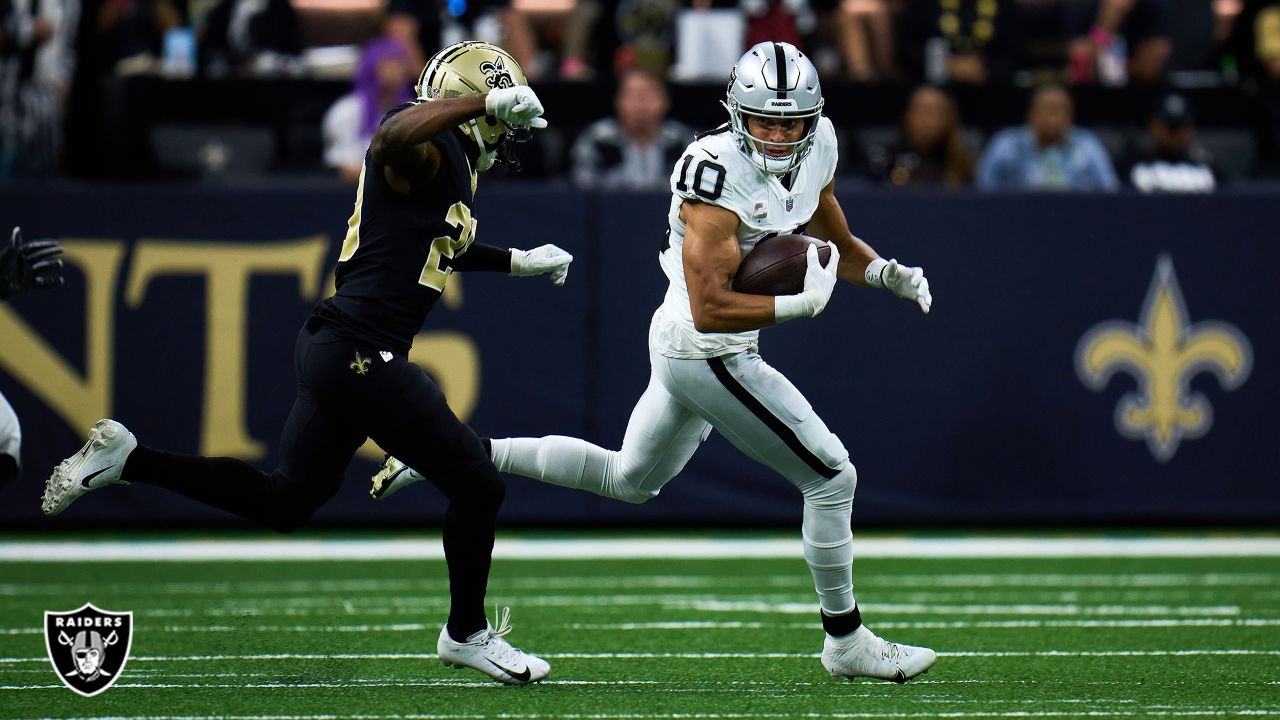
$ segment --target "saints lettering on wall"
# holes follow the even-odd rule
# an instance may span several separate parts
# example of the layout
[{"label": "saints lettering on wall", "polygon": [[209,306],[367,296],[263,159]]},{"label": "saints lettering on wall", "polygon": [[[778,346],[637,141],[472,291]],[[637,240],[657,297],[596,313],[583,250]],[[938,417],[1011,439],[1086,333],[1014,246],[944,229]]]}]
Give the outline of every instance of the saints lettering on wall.
[{"label": "saints lettering on wall", "polygon": [[[117,239],[64,238],[65,260],[84,280],[84,315],[67,320],[84,326],[84,358],[68,356],[22,318],[12,306],[0,305],[0,368],[29,390],[77,434],[103,417],[112,417],[116,393],[137,393],[140,389],[121,384],[117,375],[117,310],[142,308],[147,302],[164,302],[164,298],[148,296],[155,279],[175,275],[203,285],[203,318],[192,323],[203,323],[203,371],[192,367],[191,372],[202,373],[199,436],[193,448],[202,455],[233,456],[252,461],[266,457],[268,438],[252,438],[248,427],[249,319],[256,309],[249,284],[254,276],[271,275],[297,278],[299,299],[310,303],[333,291],[332,275],[324,282],[324,263],[332,245],[329,236],[317,235],[293,241],[242,243],[210,241],[142,239],[132,244],[131,262],[128,241]],[[480,357],[474,342],[462,332],[430,331],[419,334],[409,357],[436,377],[457,416],[465,422],[474,410],[479,397]],[[442,294],[445,306],[456,310],[463,304],[461,278],[454,275]],[[370,442],[360,452],[367,459],[380,460],[383,453]],[[166,330],[156,327],[153,334],[164,335]],[[156,397],[150,402],[163,403],[166,398]]]}]

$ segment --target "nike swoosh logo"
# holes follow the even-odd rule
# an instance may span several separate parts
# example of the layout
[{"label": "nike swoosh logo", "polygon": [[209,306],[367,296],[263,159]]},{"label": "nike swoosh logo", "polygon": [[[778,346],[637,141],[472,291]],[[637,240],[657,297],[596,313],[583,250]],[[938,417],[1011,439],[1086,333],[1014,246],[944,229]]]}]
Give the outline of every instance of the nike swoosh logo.
[{"label": "nike swoosh logo", "polygon": [[115,467],[115,465],[112,465],[94,472],[86,476],[82,481],[82,486],[86,488],[90,488],[90,483],[94,478]]},{"label": "nike swoosh logo", "polygon": [[713,159],[717,159],[718,161],[718,155],[712,153],[704,149],[703,148],[703,152],[704,152]]},{"label": "nike swoosh logo", "polygon": [[904,672],[901,668],[898,668],[896,676],[893,678],[893,682],[900,684],[904,683],[908,680]]},{"label": "nike swoosh logo", "polygon": [[531,674],[527,667],[522,671],[518,673],[508,668],[502,666],[490,660],[489,659],[490,664],[502,671],[511,677],[523,683],[529,682]]}]

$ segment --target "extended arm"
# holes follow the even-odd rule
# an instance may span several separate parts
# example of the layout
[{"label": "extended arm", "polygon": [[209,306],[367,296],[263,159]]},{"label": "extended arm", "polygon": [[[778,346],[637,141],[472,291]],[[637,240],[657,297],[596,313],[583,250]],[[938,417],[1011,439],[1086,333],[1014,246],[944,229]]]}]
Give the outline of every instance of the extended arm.
[{"label": "extended arm", "polygon": [[482,271],[505,272],[513,276],[522,277],[550,274],[552,282],[558,286],[564,285],[573,256],[555,245],[544,245],[532,250],[506,249],[475,242],[465,253],[455,260],[453,267],[460,271]]},{"label": "extended arm", "polygon": [[64,280],[61,274],[63,249],[54,239],[24,240],[19,227],[14,227],[9,244],[0,246],[0,301],[29,289],[51,287],[63,284]]},{"label": "extended arm", "polygon": [[921,268],[898,265],[896,260],[885,261],[866,243],[852,234],[844,214],[835,196],[834,180],[821,191],[818,207],[808,225],[807,232],[812,236],[831,242],[839,251],[838,276],[845,281],[868,287],[885,287],[901,298],[916,301],[923,312],[929,313],[932,300],[928,282]]},{"label": "extended arm", "polygon": [[866,243],[852,234],[844,214],[834,193],[834,179],[821,192],[818,205],[807,227],[807,234],[834,243],[840,252],[840,263],[838,269],[839,278],[848,282],[864,286],[868,285],[864,275],[870,262],[879,258],[878,254]]}]

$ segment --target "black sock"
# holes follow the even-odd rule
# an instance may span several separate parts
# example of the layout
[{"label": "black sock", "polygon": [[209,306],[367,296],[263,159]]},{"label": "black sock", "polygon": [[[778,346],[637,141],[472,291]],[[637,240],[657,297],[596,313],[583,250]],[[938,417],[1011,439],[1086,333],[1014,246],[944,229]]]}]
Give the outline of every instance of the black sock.
[{"label": "black sock", "polygon": [[19,470],[17,460],[11,456],[6,454],[0,454],[0,488],[2,488],[17,477]]},{"label": "black sock", "polygon": [[831,615],[821,612],[822,623],[826,633],[836,638],[844,637],[856,631],[862,624],[860,611],[856,605],[851,612],[839,615]]}]

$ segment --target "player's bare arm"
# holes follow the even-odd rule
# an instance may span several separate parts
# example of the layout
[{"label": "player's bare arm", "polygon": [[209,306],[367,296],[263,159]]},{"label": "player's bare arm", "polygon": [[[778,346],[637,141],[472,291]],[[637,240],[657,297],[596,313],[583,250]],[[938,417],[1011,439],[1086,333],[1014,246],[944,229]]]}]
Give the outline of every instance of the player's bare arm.
[{"label": "player's bare arm", "polygon": [[869,263],[879,258],[878,254],[866,243],[854,235],[849,228],[846,217],[835,195],[835,181],[833,180],[821,191],[817,208],[807,227],[807,234],[835,244],[840,252],[840,260],[837,274],[841,280],[863,286],[867,286],[865,272]]},{"label": "player's bare arm", "polygon": [[916,301],[924,314],[930,311],[932,300],[929,284],[922,268],[900,265],[896,259],[884,260],[866,243],[852,234],[834,192],[834,179],[821,191],[818,206],[807,228],[809,235],[831,242],[839,251],[838,275],[840,279],[866,287],[887,288],[900,298]]},{"label": "player's bare arm", "polygon": [[697,330],[705,333],[736,332],[769,326],[775,323],[774,298],[738,293],[731,290],[731,283],[737,272],[741,257],[736,235],[740,219],[733,212],[718,206],[687,200],[681,206],[680,217],[686,225],[682,258],[694,325]]},{"label": "player's bare arm", "polygon": [[408,192],[406,179],[416,176],[434,177],[439,168],[441,154],[430,140],[441,133],[449,131],[467,121],[484,115],[486,95],[472,95],[463,97],[419,103],[389,118],[378,129],[371,141],[370,152],[375,161],[386,168],[388,181],[401,192]]},{"label": "player's bare arm", "polygon": [[386,167],[387,179],[399,192],[407,193],[409,178],[426,176],[429,180],[439,170],[440,152],[430,140],[440,134],[487,114],[512,127],[545,128],[548,123],[540,117],[544,112],[542,104],[532,89],[524,85],[496,89],[486,93],[419,103],[387,119],[380,127],[371,141],[370,151],[374,160]]}]

